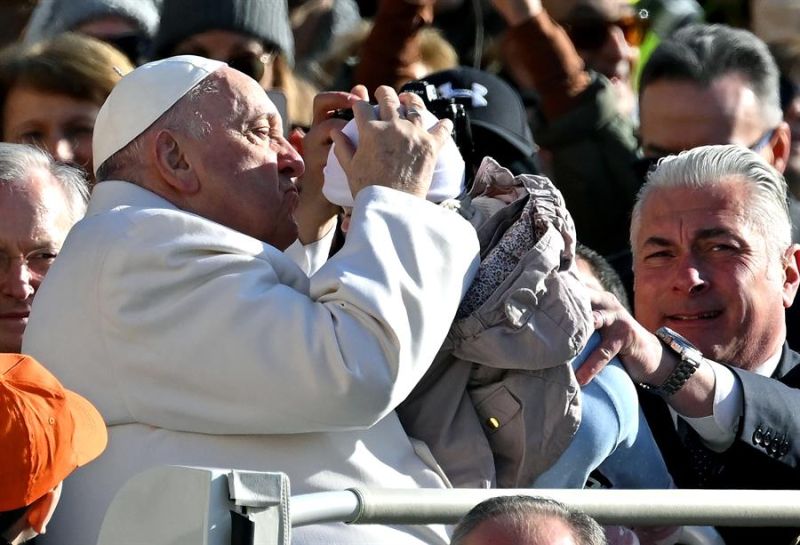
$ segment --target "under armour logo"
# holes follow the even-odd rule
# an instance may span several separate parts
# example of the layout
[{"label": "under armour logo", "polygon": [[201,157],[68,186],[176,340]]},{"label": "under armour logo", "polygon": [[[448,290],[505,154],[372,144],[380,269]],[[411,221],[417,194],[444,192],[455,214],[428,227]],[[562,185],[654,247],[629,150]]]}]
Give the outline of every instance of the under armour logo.
[{"label": "under armour logo", "polygon": [[438,89],[440,96],[447,99],[454,98],[470,98],[472,103],[472,108],[484,107],[488,107],[488,101],[484,98],[488,93],[488,89],[482,85],[476,83],[472,83],[471,89],[463,89],[453,88],[452,83],[448,82],[439,86]]}]

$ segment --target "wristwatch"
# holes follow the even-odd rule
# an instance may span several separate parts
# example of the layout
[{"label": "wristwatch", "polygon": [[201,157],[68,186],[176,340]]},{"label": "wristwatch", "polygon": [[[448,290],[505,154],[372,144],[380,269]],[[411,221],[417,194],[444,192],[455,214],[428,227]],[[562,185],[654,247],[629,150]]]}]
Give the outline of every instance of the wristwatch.
[{"label": "wristwatch", "polygon": [[702,353],[684,337],[667,327],[661,327],[655,333],[664,346],[678,356],[680,360],[668,378],[659,386],[639,382],[640,387],[647,391],[666,397],[673,395],[682,388],[699,367],[703,359]]}]

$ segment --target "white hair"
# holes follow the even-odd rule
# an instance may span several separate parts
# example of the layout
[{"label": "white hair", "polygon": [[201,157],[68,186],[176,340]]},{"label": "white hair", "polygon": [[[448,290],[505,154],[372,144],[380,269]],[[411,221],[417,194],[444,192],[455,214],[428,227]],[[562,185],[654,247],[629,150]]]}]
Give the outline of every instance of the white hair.
[{"label": "white hair", "polygon": [[17,186],[25,186],[32,171],[41,169],[49,173],[64,193],[68,211],[73,222],[76,222],[85,215],[89,196],[88,183],[84,174],[80,169],[55,161],[53,157],[45,151],[32,145],[11,143],[0,143],[0,184],[11,184]]},{"label": "white hair", "polygon": [[735,182],[745,184],[749,191],[748,208],[749,219],[763,235],[768,248],[777,252],[780,257],[791,244],[791,222],[788,210],[787,185],[782,175],[766,162],[758,153],[739,145],[716,145],[695,148],[661,159],[640,190],[632,214],[630,240],[634,252],[645,201],[656,189],[677,188],[702,189],[718,186],[724,183]]}]

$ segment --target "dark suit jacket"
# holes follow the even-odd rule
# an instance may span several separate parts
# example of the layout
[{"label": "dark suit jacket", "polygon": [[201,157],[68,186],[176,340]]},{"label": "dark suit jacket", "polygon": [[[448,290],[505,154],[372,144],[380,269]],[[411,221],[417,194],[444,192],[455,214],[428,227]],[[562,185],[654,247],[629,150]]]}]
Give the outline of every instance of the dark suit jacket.
[{"label": "dark suit jacket", "polygon": [[[800,471],[797,464],[800,459],[800,375],[800,355],[785,345],[777,368],[771,379],[735,368],[731,368],[742,386],[744,405],[743,417],[734,444],[725,452],[718,454],[707,451],[713,461],[713,469],[704,483],[692,465],[690,459],[689,438],[680,436],[676,430],[666,404],[660,397],[640,390],[640,402],[654,435],[678,488],[742,489],[800,489]],[[790,543],[800,532],[800,528],[718,528],[727,545],[762,544],[781,545]]]}]

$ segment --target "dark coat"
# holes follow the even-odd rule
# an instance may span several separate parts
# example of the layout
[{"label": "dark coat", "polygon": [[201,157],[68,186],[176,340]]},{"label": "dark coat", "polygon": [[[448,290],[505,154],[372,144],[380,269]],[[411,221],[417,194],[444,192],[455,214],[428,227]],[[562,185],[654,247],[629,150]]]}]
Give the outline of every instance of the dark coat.
[{"label": "dark coat", "polygon": [[[742,387],[744,411],[735,442],[725,452],[717,454],[698,445],[696,433],[689,429],[679,434],[674,425],[666,403],[657,396],[640,390],[640,401],[645,414],[670,471],[678,488],[737,489],[800,489],[800,472],[797,467],[800,456],[800,377],[800,355],[785,345],[777,368],[771,379],[731,367]],[[767,543],[774,545],[789,544],[800,532],[800,528],[722,528],[718,529],[728,545]],[[713,468],[704,480],[693,467],[691,460],[692,449],[705,451]]]}]

